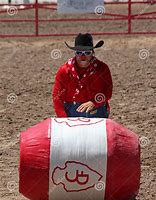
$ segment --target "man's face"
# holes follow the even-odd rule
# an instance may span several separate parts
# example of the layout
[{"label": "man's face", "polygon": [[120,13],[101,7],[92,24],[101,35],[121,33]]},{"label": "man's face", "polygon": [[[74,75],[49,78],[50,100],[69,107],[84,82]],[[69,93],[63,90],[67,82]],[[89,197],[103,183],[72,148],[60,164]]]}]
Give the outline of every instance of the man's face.
[{"label": "man's face", "polygon": [[83,68],[87,68],[88,67],[93,55],[93,51],[92,50],[89,50],[85,51],[75,51],[75,54],[78,67]]}]

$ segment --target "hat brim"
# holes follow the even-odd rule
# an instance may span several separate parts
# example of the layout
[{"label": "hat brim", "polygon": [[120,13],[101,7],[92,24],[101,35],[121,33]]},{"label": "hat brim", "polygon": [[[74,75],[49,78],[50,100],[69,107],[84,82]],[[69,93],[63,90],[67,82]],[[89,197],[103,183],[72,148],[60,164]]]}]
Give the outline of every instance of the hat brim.
[{"label": "hat brim", "polygon": [[104,41],[102,40],[98,42],[94,47],[88,46],[77,46],[73,47],[69,46],[65,41],[65,43],[68,48],[76,51],[77,50],[83,51],[86,50],[92,50],[96,48],[100,48],[102,45],[103,47]]}]

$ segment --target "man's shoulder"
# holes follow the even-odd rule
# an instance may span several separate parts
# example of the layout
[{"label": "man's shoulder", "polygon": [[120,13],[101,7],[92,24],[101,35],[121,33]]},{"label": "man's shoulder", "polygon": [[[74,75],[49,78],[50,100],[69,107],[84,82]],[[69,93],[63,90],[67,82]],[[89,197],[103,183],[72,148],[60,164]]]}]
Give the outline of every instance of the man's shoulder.
[{"label": "man's shoulder", "polygon": [[68,72],[68,68],[67,63],[62,64],[59,68],[58,73],[67,74]]},{"label": "man's shoulder", "polygon": [[59,73],[68,74],[70,70],[70,66],[74,65],[73,64],[73,58],[69,58],[63,65],[61,65],[58,71]]}]

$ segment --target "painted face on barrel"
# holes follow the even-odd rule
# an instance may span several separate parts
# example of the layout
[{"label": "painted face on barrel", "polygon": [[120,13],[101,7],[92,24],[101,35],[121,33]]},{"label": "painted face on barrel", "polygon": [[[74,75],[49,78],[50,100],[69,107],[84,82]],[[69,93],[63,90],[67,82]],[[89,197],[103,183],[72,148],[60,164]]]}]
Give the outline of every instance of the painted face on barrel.
[{"label": "painted face on barrel", "polygon": [[84,51],[75,51],[76,60],[78,67],[83,68],[87,68],[88,67],[93,55],[93,51],[91,50],[88,50]]}]

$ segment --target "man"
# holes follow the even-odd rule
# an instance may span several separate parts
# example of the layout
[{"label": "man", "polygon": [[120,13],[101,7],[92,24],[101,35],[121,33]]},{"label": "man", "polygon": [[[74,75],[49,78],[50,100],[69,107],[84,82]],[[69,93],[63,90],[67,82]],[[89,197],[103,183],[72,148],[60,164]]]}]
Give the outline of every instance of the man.
[{"label": "man", "polygon": [[92,35],[88,33],[84,34],[81,33],[76,36],[75,41],[75,46],[73,47],[69,46],[65,41],[66,46],[74,51],[75,55],[64,64],[60,67],[57,73],[53,90],[53,99],[54,107],[57,117],[86,117],[93,118],[91,117],[107,118],[110,110],[109,105],[109,101],[112,95],[112,80],[111,76],[110,71],[107,65],[101,61],[100,61],[93,55],[95,54],[94,49],[101,47],[104,43],[103,41],[99,41],[94,47],[93,44],[93,40]]}]

